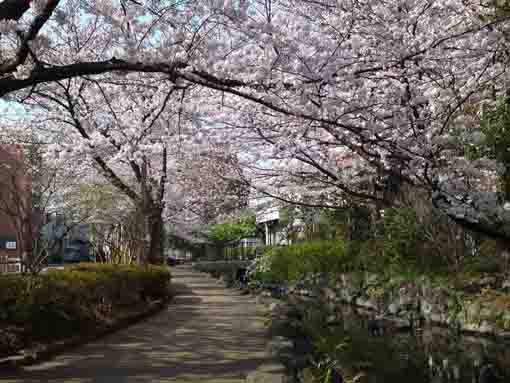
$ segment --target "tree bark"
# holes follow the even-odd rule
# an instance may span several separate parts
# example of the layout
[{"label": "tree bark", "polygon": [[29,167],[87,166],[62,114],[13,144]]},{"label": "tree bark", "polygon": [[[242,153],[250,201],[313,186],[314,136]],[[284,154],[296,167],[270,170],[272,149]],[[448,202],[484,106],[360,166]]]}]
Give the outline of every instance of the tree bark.
[{"label": "tree bark", "polygon": [[158,206],[151,206],[146,213],[146,216],[148,232],[150,238],[148,246],[148,252],[146,255],[146,262],[150,264],[160,264],[164,263],[164,243],[163,216],[162,218],[163,209]]},{"label": "tree bark", "polygon": [[506,239],[497,239],[496,242],[496,254],[501,263],[502,267],[503,270],[508,273],[510,271],[509,267],[510,257],[510,240]]},{"label": "tree bark", "polygon": [[132,63],[118,59],[114,58],[109,60],[94,62],[82,62],[66,65],[54,67],[39,68],[31,72],[30,76],[26,78],[18,78],[10,77],[0,78],[0,98],[12,92],[28,88],[43,83],[56,82],[56,81],[88,75],[96,75],[113,72],[118,72],[165,73],[169,75],[171,79],[175,80],[181,76],[178,70],[188,67],[185,63],[179,62],[169,63]]},{"label": "tree bark", "polygon": [[30,4],[32,0],[4,0],[0,5],[0,20],[18,20],[22,17],[24,13],[30,9]]}]

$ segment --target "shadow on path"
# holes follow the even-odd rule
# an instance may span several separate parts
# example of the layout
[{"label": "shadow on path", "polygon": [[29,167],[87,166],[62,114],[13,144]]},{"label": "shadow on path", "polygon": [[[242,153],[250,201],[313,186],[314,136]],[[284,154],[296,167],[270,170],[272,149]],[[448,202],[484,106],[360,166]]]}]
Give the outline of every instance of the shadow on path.
[{"label": "shadow on path", "polygon": [[196,273],[185,267],[173,268],[173,274],[176,297],[165,311],[143,322],[43,363],[31,366],[5,377],[0,377],[0,382],[59,382],[74,383],[161,382],[188,382],[225,383],[242,382],[245,376],[267,360],[264,322],[254,298],[243,296],[226,289],[217,281],[203,274]]}]

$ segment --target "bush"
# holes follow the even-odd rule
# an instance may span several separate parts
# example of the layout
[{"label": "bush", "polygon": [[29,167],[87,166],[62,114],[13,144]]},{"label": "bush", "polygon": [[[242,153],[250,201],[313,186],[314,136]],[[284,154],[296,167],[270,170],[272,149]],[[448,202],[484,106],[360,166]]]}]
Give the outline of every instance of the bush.
[{"label": "bush", "polygon": [[301,244],[297,244],[283,247],[275,247],[268,250],[257,259],[253,276],[257,279],[274,282],[290,282],[295,281],[310,273],[329,272],[344,272],[352,269],[353,261],[349,256],[343,241],[314,241]]},{"label": "bush", "polygon": [[[168,296],[170,279],[170,271],[165,267],[148,265],[143,266],[103,264],[95,263],[88,264],[80,264],[69,269],[72,272],[79,272],[94,273],[99,276],[102,275],[108,278],[104,283],[99,283],[98,287],[108,290],[109,294],[115,299],[122,301],[123,296],[129,300],[139,297],[143,299],[163,299]],[[126,297],[126,293],[131,296]]]},{"label": "bush", "polygon": [[3,327],[21,328],[25,336],[33,341],[53,340],[83,332],[92,331],[103,324],[107,324],[133,309],[138,310],[151,299],[163,299],[169,296],[170,274],[168,268],[151,266],[142,267],[94,264],[82,264],[62,270],[55,270],[35,276],[15,275],[0,275],[0,319]]},{"label": "bush", "polygon": [[443,273],[449,269],[448,257],[442,256],[440,250],[443,244],[438,244],[439,239],[429,233],[426,226],[431,224],[419,218],[417,211],[409,207],[395,207],[384,210],[384,215],[377,223],[374,237],[361,245],[360,258],[364,258],[365,269],[375,272],[404,273]]},{"label": "bush", "polygon": [[[439,257],[419,257],[413,252],[414,246],[419,247],[413,228],[402,228],[399,235],[390,235],[390,229],[395,227],[388,225],[385,232],[381,233],[377,239],[362,241],[316,241],[280,247],[272,247],[256,259],[253,270],[250,274],[252,278],[266,282],[278,283],[287,282],[294,282],[304,277],[308,274],[319,273],[335,274],[366,271],[374,273],[394,275],[417,275],[430,272],[441,272],[446,266]],[[407,238],[411,243],[406,243]]]},{"label": "bush", "polygon": [[238,247],[228,248],[224,249],[224,258],[228,260],[239,260],[252,259],[254,258],[256,254],[257,248],[253,246],[246,247],[242,247],[240,246]]},{"label": "bush", "polygon": [[489,273],[493,274],[500,273],[502,269],[501,260],[493,256],[491,257],[474,257],[467,262],[464,266],[464,272],[470,272],[476,274],[485,273]]},{"label": "bush", "polygon": [[379,223],[379,228],[377,238],[382,245],[384,256],[392,259],[396,262],[407,260],[414,260],[423,242],[424,234],[421,229],[416,212],[410,208],[391,208],[386,210],[384,216]]},{"label": "bush", "polygon": [[30,288],[31,280],[28,278],[22,278],[18,275],[0,275],[0,320],[3,326],[23,322],[25,316],[21,308],[25,306]]}]

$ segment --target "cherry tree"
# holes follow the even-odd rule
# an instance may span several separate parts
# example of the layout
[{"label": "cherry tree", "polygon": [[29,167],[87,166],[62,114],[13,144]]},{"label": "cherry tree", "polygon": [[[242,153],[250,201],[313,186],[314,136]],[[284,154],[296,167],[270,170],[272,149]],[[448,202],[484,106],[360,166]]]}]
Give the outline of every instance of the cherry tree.
[{"label": "cherry tree", "polygon": [[211,135],[206,132],[217,128],[195,127],[193,134],[185,139],[181,136],[179,153],[168,167],[169,182],[166,195],[164,217],[168,233],[173,237],[201,243],[205,241],[211,224],[222,222],[240,214],[246,209],[250,192],[249,188],[239,177],[240,169],[236,154],[227,144],[208,141]]},{"label": "cherry tree", "polygon": [[[273,173],[289,186],[281,197],[305,195],[312,188],[322,188],[326,196],[334,192],[391,205],[404,183],[430,192],[433,203],[462,225],[496,238],[509,239],[509,204],[503,194],[482,187],[500,174],[501,162],[494,156],[469,157],[467,148],[478,145],[483,139],[482,123],[487,110],[507,92],[508,70],[508,14],[494,12],[494,7],[473,1],[408,1],[383,2],[369,1],[321,2],[299,1],[271,2],[272,7],[260,7],[261,19],[252,22],[249,34],[258,36],[239,50],[237,60],[248,56],[253,64],[251,80],[259,85],[237,88],[196,81],[232,96],[218,97],[215,106],[223,111],[215,116],[245,140],[243,149],[252,153],[251,168],[264,177]],[[212,74],[218,78],[233,73],[234,69],[221,67]],[[275,182],[268,191],[278,194],[283,182]],[[239,102],[239,97],[254,101],[250,104]]]},{"label": "cherry tree", "polygon": [[[238,16],[231,12],[235,7],[228,2],[214,1],[172,1],[118,0],[113,1],[97,0],[85,2],[78,0],[4,0],[0,5],[0,98],[20,90],[35,88],[40,84],[49,83],[82,76],[95,76],[107,73],[161,73],[173,81],[196,78],[221,84],[242,85],[239,81],[226,81],[212,76],[205,70],[213,57],[215,61],[226,60],[218,55],[218,38],[209,44],[209,36],[218,36],[220,30],[226,31],[223,25],[228,17],[241,17],[245,14],[247,1],[240,0]],[[235,37],[222,34],[221,45],[228,50],[229,42]]]},{"label": "cherry tree", "polygon": [[201,138],[204,134],[205,128],[200,131],[200,122],[196,120],[194,112],[185,106],[194,91],[192,87],[175,85],[160,77],[147,77],[134,74],[123,80],[130,82],[129,86],[112,78],[99,82],[89,78],[62,81],[43,86],[33,91],[26,104],[44,111],[38,112],[43,120],[38,128],[48,132],[55,131],[61,132],[55,138],[55,158],[75,157],[89,163],[103,178],[132,202],[141,221],[133,226],[141,226],[141,240],[148,240],[148,251],[140,260],[150,262],[161,262],[163,254],[164,221],[179,225],[182,232],[187,225],[176,220],[207,223],[225,212],[232,211],[247,201],[246,188],[233,178],[237,173],[234,156],[228,153],[228,146],[209,144]]},{"label": "cherry tree", "polygon": [[[100,82],[121,82],[127,86],[133,81],[120,73],[138,71],[145,86],[155,78],[166,81],[168,89],[194,87],[187,107],[215,124],[236,128],[226,139],[244,138],[258,143],[246,146],[257,161],[253,168],[261,167],[262,175],[267,171],[265,153],[283,173],[293,168],[289,179],[296,188],[293,194],[303,194],[299,187],[303,180],[313,179],[315,189],[325,188],[329,194],[351,195],[391,204],[402,185],[407,183],[431,192],[434,203],[459,223],[498,238],[508,238],[508,204],[499,194],[473,188],[485,178],[499,175],[500,163],[496,157],[484,156],[472,159],[465,149],[480,142],[480,123],[498,98],[505,96],[508,78],[508,14],[497,10],[492,1],[467,0],[317,1],[303,0],[147,2],[125,0],[114,4],[98,0],[89,2],[32,1],[22,16],[6,11],[2,26],[0,95],[23,101],[36,92],[44,91],[45,84],[79,77]],[[359,170],[342,173],[342,157],[354,157]],[[376,191],[377,178],[386,186],[383,195]],[[3,1],[4,10],[14,2]],[[367,179],[376,186],[367,189]]]},{"label": "cherry tree", "polygon": [[[99,174],[134,203],[143,220],[144,236],[149,242],[145,262],[161,262],[163,249],[163,215],[167,180],[168,160],[178,149],[178,135],[180,112],[169,108],[169,102],[173,100],[179,88],[169,85],[164,79],[154,78],[155,85],[151,87],[134,85],[129,88],[105,81],[100,83],[92,79],[85,78],[56,83],[33,91],[29,101],[35,106],[45,108],[43,125],[48,130],[57,130],[66,134],[52,147],[57,157],[68,156],[86,158],[90,166],[95,167]],[[141,80],[133,78],[133,83]]]},{"label": "cherry tree", "polygon": [[[203,142],[199,143],[195,141],[188,146],[188,150],[183,151],[176,165],[176,181],[186,195],[184,199],[185,209],[193,213],[203,221],[204,225],[242,210],[248,205],[249,189],[239,178],[240,168],[236,153],[231,151],[228,145]],[[199,142],[204,134],[203,130],[197,133]]]}]

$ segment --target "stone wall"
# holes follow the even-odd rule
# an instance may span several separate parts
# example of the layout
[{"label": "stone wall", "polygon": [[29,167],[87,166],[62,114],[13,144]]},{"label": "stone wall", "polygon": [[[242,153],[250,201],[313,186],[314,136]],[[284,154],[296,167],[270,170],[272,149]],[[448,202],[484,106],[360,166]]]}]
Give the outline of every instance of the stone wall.
[{"label": "stone wall", "polygon": [[414,280],[402,278],[387,278],[371,273],[351,273],[334,276],[312,275],[297,283],[289,289],[289,294],[313,297],[323,296],[331,303],[346,303],[372,310],[380,317],[393,318],[407,321],[409,326],[413,326],[422,320],[432,324],[453,327],[462,331],[510,338],[510,295],[507,291],[510,281],[490,276],[464,281],[463,286],[456,286],[446,283],[440,283],[422,275]]},{"label": "stone wall", "polygon": [[[312,298],[324,297],[332,304],[349,304],[371,310],[377,316],[398,320],[403,327],[411,327],[422,321],[437,325],[452,327],[461,331],[506,338],[510,338],[510,279],[488,274],[482,277],[464,278],[461,284],[420,275],[414,279],[402,277],[391,277],[365,272],[353,272],[353,273],[334,275],[319,274],[311,275],[290,286],[267,286],[261,290],[273,289],[277,298],[282,298],[286,295],[306,296]],[[203,262],[193,265],[196,270],[210,273],[225,280],[227,284],[235,279],[236,271],[249,267],[250,261],[238,261],[236,262]]]}]

